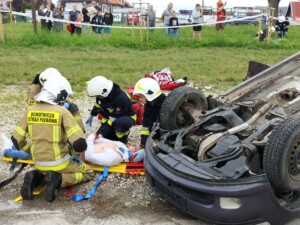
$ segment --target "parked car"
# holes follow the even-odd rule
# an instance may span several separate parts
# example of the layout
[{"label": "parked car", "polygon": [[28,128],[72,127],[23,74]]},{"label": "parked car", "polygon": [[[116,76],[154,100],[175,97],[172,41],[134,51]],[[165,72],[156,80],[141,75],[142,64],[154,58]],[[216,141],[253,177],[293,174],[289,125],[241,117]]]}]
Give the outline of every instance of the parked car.
[{"label": "parked car", "polygon": [[192,22],[191,15],[181,14],[177,14],[178,21],[180,25],[187,25],[192,24]]},{"label": "parked car", "polygon": [[[132,20],[134,24],[134,25],[138,25],[140,22],[140,14],[136,12],[135,12],[133,17],[133,12],[129,12],[127,15],[127,23],[128,25],[132,24]],[[134,17],[133,19],[131,18]]]},{"label": "parked car", "polygon": [[[245,17],[248,17],[249,16],[235,15],[231,18],[234,19],[240,19],[238,20],[234,21],[230,24],[236,25],[247,24],[255,25],[258,25],[258,21],[257,18],[248,18]],[[242,19],[245,18],[247,18],[246,19]]]},{"label": "parked car", "polygon": [[300,216],[300,88],[300,52],[271,67],[266,66],[263,71],[217,97],[206,96],[200,91],[194,88],[186,86],[180,87],[172,91],[167,97],[162,106],[160,118],[160,123],[156,124],[146,144],[146,156],[144,161],[147,179],[161,195],[181,210],[195,217],[217,224],[254,224],[266,221],[273,225],[282,225],[291,220]]}]

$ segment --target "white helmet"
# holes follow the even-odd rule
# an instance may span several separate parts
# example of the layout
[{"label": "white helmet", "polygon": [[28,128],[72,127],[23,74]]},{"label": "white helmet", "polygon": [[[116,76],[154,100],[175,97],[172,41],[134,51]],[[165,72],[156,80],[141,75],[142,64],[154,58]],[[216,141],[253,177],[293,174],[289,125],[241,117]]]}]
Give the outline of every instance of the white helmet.
[{"label": "white helmet", "polygon": [[[72,88],[68,80],[63,76],[62,75],[59,79],[62,84],[67,92],[69,96],[73,96],[73,93]],[[51,77],[50,79],[52,79]]]},{"label": "white helmet", "polygon": [[71,86],[67,80],[67,79],[61,76],[60,78],[54,78],[56,79],[51,78],[46,81],[43,88],[44,89],[50,92],[55,98],[58,102],[65,102],[69,94],[68,91],[68,89],[72,87]]},{"label": "white helmet", "polygon": [[279,22],[280,23],[281,23],[285,21],[286,21],[286,20],[285,16],[281,16],[278,18]]},{"label": "white helmet", "polygon": [[276,30],[274,26],[273,26],[268,29],[270,29],[270,33],[271,31],[272,33],[276,31],[274,30]]},{"label": "white helmet", "polygon": [[46,81],[51,78],[54,78],[55,79],[62,76],[60,72],[57,69],[53,68],[48,68],[42,72],[39,77],[39,81],[42,86],[44,86]]},{"label": "white helmet", "polygon": [[145,96],[148,101],[152,101],[162,94],[160,93],[162,93],[159,85],[158,82],[151,78],[142,78],[136,83],[134,89],[133,94],[141,94]]},{"label": "white helmet", "polygon": [[110,93],[112,90],[113,86],[113,82],[102,76],[96,76],[89,81],[88,84],[87,88],[88,96],[92,97],[97,96],[107,97]]}]

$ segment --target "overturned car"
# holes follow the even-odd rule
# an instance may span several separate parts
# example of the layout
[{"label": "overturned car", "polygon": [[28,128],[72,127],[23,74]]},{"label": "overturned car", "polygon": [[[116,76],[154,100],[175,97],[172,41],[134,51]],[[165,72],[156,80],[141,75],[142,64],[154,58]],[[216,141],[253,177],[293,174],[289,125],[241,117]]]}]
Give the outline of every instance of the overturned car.
[{"label": "overturned car", "polygon": [[206,97],[201,91],[186,86],[177,88],[168,95],[161,109],[161,122],[154,127],[146,145],[146,151],[145,164],[148,180],[160,194],[181,210],[203,220],[219,224],[255,224],[263,222],[280,225],[300,216],[300,199],[299,195],[300,185],[300,52],[292,56],[252,77],[216,98],[210,96]]}]

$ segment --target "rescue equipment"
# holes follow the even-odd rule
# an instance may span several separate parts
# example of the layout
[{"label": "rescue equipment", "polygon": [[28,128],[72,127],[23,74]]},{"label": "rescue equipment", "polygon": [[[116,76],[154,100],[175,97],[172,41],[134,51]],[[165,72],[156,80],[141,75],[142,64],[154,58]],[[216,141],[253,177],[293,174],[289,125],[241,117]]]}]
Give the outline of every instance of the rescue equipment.
[{"label": "rescue equipment", "polygon": [[93,196],[96,192],[97,187],[102,183],[102,181],[107,179],[108,173],[108,167],[104,167],[104,169],[103,173],[99,175],[97,180],[94,186],[87,195],[83,196],[77,195],[73,195],[71,198],[73,201],[80,202],[84,200],[87,200]]},{"label": "rescue equipment", "polygon": [[[120,163],[120,164],[116,166],[108,167],[108,172],[113,173],[118,173],[136,175],[145,175],[144,167],[144,163],[142,162],[136,163],[130,162],[126,162],[128,163]],[[98,172],[103,172],[105,167],[97,165],[93,165],[87,164],[90,165],[93,171]],[[18,163],[22,163],[26,165],[28,164],[32,165],[34,164],[32,160],[26,160],[18,159],[17,161]],[[2,160],[7,162],[11,162],[14,160],[11,158],[7,157],[3,157]]]}]

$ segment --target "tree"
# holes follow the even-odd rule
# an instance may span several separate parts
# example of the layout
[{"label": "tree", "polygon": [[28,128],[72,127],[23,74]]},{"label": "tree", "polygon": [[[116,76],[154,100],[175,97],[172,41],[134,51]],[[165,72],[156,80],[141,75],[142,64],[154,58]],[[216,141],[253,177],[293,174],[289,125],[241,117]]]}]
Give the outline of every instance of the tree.
[{"label": "tree", "polygon": [[274,8],[275,8],[275,11],[274,16],[277,17],[278,16],[278,12],[279,4],[280,0],[268,0],[269,7]]}]

